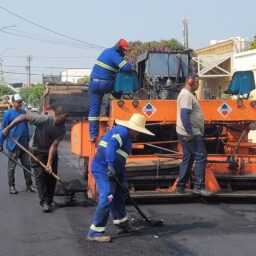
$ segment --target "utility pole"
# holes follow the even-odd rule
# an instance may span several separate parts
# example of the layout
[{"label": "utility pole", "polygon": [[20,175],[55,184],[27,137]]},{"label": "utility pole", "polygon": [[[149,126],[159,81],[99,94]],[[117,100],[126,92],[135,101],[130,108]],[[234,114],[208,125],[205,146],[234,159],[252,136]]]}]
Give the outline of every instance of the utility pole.
[{"label": "utility pole", "polygon": [[[2,86],[4,83],[4,78],[2,65],[3,61],[3,57],[2,59],[1,56],[3,56],[4,53],[9,50],[13,50],[15,48],[7,48],[3,50],[0,52],[0,83]],[[1,31],[6,28],[9,27],[13,27],[11,26],[8,26],[0,28],[0,32]]]},{"label": "utility pole", "polygon": [[27,57],[28,66],[26,66],[26,67],[28,74],[28,79],[27,84],[28,82],[28,87],[30,87],[31,83],[31,65],[32,57],[33,56],[29,55]]},{"label": "utility pole", "polygon": [[184,48],[187,49],[189,48],[188,31],[188,23],[189,23],[187,18],[184,18],[183,21],[183,28],[184,44]]}]

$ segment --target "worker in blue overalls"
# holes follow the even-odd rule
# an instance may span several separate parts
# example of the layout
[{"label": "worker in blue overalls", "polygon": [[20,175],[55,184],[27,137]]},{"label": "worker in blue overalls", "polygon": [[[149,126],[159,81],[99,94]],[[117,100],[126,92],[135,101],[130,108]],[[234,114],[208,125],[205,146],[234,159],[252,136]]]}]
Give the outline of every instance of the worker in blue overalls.
[{"label": "worker in blue overalls", "polygon": [[97,60],[93,68],[91,75],[91,79],[89,85],[89,117],[88,115],[89,125],[90,141],[95,142],[98,135],[100,112],[104,94],[111,93],[113,89],[114,83],[114,79],[116,72],[123,71],[127,72],[132,70],[131,64],[124,60],[124,56],[128,49],[128,43],[125,39],[120,39],[115,46],[104,50],[100,55]]},{"label": "worker in blue overalls", "polygon": [[113,223],[119,228],[118,233],[129,233],[134,231],[129,223],[125,208],[125,194],[122,189],[118,186],[113,178],[114,176],[119,179],[120,182],[128,192],[128,188],[126,178],[126,168],[125,170],[126,160],[132,149],[132,138],[139,132],[150,135],[155,135],[145,128],[146,120],[142,114],[134,113],[129,121],[115,120],[117,125],[105,134],[100,141],[97,148],[97,152],[92,162],[91,169],[94,178],[99,192],[99,202],[91,225],[87,237],[87,241],[107,242],[111,242],[111,237],[103,235],[105,231],[110,211],[112,215]]}]

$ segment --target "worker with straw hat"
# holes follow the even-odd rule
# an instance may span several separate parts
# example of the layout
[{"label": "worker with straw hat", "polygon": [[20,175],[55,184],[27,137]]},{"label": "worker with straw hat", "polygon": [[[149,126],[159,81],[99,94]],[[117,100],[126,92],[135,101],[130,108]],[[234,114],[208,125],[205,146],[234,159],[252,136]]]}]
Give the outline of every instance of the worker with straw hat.
[{"label": "worker with straw hat", "polygon": [[126,178],[126,168],[125,170],[126,161],[132,149],[132,138],[137,135],[135,134],[142,133],[150,135],[155,135],[145,128],[146,120],[142,114],[134,113],[128,121],[120,120],[115,120],[116,126],[114,127],[105,134],[100,141],[97,148],[97,152],[92,162],[91,169],[94,178],[99,192],[99,200],[94,217],[87,236],[87,241],[107,242],[111,242],[111,237],[104,234],[109,215],[111,211],[114,226],[115,224],[118,228],[118,234],[129,233],[135,230],[129,225],[129,223],[125,208],[125,194],[116,184],[113,178],[114,177],[118,178],[121,184],[128,190]]}]

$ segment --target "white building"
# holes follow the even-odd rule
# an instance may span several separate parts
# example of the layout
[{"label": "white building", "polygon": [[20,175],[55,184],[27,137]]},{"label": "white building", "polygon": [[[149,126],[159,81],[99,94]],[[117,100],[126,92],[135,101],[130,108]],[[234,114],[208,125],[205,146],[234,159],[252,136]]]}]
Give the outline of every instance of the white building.
[{"label": "white building", "polygon": [[234,72],[237,71],[246,71],[248,70],[253,71],[254,75],[255,83],[256,81],[256,49],[252,50],[251,50],[235,54],[234,55],[233,64]]},{"label": "white building", "polygon": [[232,37],[231,39],[225,40],[212,40],[210,45],[206,47],[196,50],[197,57],[194,57],[193,60],[197,63],[198,69],[198,74],[201,79],[200,81],[200,85],[197,96],[201,99],[205,99],[214,97],[218,99],[222,97],[222,92],[227,89],[233,74],[236,71],[251,70],[255,64],[255,58],[254,54],[248,53],[253,51],[248,51],[249,46],[252,41],[247,38],[239,37]]},{"label": "white building", "polygon": [[61,80],[62,82],[66,82],[77,83],[78,80],[85,77],[86,76],[90,76],[92,69],[88,68],[69,68],[62,72],[61,73]]}]

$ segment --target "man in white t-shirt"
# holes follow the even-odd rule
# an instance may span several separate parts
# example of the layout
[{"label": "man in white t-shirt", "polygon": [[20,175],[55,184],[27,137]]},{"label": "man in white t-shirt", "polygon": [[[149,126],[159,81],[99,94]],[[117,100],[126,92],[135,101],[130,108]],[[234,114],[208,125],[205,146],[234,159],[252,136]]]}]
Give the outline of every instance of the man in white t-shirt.
[{"label": "man in white t-shirt", "polygon": [[185,190],[186,184],[189,180],[189,175],[194,164],[195,181],[194,186],[193,193],[198,194],[205,196],[213,195],[211,194],[213,193],[205,189],[205,169],[207,161],[207,153],[205,147],[203,138],[204,130],[204,118],[203,113],[199,104],[196,98],[195,92],[199,86],[199,77],[196,75],[189,75],[186,79],[185,85],[179,94],[177,100],[177,112],[176,131],[178,135],[179,141],[181,145],[183,150],[183,154],[182,163],[180,166],[179,175],[179,180],[177,186],[177,192],[184,192]]}]

